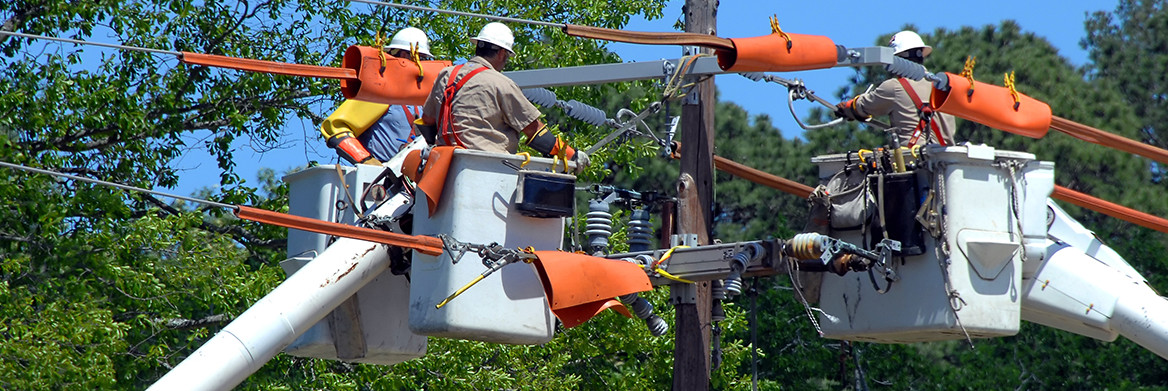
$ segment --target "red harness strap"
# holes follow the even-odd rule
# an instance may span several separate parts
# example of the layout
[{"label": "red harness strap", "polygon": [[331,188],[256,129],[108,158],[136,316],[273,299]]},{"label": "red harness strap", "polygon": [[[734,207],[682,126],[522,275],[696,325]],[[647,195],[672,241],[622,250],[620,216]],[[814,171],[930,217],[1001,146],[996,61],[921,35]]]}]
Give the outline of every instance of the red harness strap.
[{"label": "red harness strap", "polygon": [[926,126],[932,129],[939,143],[943,146],[948,144],[942,135],[936,122],[931,120],[934,113],[931,107],[923,102],[905,78],[901,77],[898,80],[918,109],[918,113],[920,121],[914,130],[910,139],[908,147],[916,145]]},{"label": "red harness strap", "polygon": [[439,133],[441,134],[445,145],[453,145],[451,139],[460,147],[465,147],[455,131],[451,110],[452,108],[452,102],[455,96],[465,83],[480,72],[484,71],[489,67],[483,66],[472,70],[458,80],[456,77],[465,63],[455,67],[451,72],[446,86],[444,90],[444,97],[438,122],[440,127]]},{"label": "red harness strap", "polygon": [[[411,130],[408,141],[412,141],[416,137],[417,133],[415,123],[415,115],[410,111],[409,106],[405,105],[401,105],[409,124]],[[420,113],[420,110],[418,106],[414,106],[414,109]]]}]

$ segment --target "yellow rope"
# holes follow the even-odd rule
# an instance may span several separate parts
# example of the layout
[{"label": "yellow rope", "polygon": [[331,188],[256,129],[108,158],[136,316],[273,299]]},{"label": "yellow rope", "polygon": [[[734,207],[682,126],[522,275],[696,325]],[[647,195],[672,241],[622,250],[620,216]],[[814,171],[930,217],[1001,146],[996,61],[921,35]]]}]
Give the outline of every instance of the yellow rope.
[{"label": "yellow rope", "polygon": [[1020,98],[1015,85],[1015,73],[1016,72],[1012,71],[1004,74],[1004,82],[1006,87],[1009,91],[1014,101],[1013,109],[1017,111],[1020,105]]},{"label": "yellow rope", "polygon": [[419,51],[419,47],[417,43],[410,43],[411,53],[411,57],[412,61],[416,64],[419,70],[419,74],[418,78],[420,79],[424,78],[424,70],[420,58]]},{"label": "yellow rope", "polygon": [[976,56],[967,56],[963,69],[960,76],[964,77],[968,80],[969,84],[969,88],[967,92],[968,95],[972,95],[974,91],[974,83],[973,70],[975,66],[976,62]]},{"label": "yellow rope", "polygon": [[378,56],[380,61],[381,69],[385,69],[387,65],[387,62],[384,49],[384,43],[383,38],[380,33],[380,31],[378,31],[375,37],[375,45],[378,49]]},{"label": "yellow rope", "polygon": [[787,33],[783,32],[778,22],[777,15],[772,15],[770,18],[770,23],[772,30],[772,34],[778,34],[782,36],[787,42],[786,46],[788,51],[792,50],[793,43],[792,39]]},{"label": "yellow rope", "polygon": [[668,279],[684,283],[694,283],[694,281],[689,280],[678,277],[669,273],[665,270],[660,268],[660,265],[669,259],[675,250],[682,248],[688,248],[689,246],[680,245],[671,248],[658,260],[651,265],[653,271]]}]

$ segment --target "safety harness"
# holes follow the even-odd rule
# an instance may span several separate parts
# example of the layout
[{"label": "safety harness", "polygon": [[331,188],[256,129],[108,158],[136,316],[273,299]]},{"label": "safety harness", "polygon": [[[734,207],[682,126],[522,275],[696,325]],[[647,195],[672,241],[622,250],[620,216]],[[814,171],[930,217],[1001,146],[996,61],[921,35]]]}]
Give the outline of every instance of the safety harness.
[{"label": "safety harness", "polygon": [[464,148],[466,147],[458,136],[455,128],[452,113],[452,103],[455,96],[460,89],[474,76],[489,68],[483,66],[470,71],[465,75],[460,78],[456,78],[461,69],[466,64],[460,64],[453,69],[444,90],[444,96],[440,116],[438,120],[440,128],[439,132],[441,135],[445,145],[456,145]]},{"label": "safety harness", "polygon": [[[410,134],[406,142],[412,141],[417,135],[417,130],[415,122],[415,116],[407,105],[401,105],[410,126]],[[420,106],[413,106],[416,111],[420,113]]]},{"label": "safety harness", "polygon": [[897,79],[903,87],[909,97],[911,98],[918,110],[918,115],[920,119],[918,124],[914,129],[909,142],[907,146],[911,148],[917,144],[922,134],[926,127],[931,128],[939,143],[943,146],[948,144],[942,135],[936,122],[932,120],[934,112],[930,105],[924,103],[905,78],[901,77]]}]

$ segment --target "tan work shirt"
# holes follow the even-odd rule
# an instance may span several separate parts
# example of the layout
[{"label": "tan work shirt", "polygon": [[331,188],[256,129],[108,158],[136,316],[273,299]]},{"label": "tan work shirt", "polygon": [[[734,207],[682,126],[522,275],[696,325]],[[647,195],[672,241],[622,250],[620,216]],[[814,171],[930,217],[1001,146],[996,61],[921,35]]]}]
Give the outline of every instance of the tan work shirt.
[{"label": "tan work shirt", "polygon": [[[456,78],[456,83],[469,72],[480,67],[488,68],[469,79],[455,95],[451,109],[455,133],[466,148],[503,153],[517,153],[521,130],[539,118],[540,114],[537,108],[524,97],[521,90],[513,81],[496,70],[483,58],[476,56],[463,65]],[[440,121],[441,109],[448,80],[454,67],[448,67],[440,71],[434,86],[423,107],[423,112],[434,115]],[[438,123],[437,145],[447,145],[441,134],[443,124]],[[449,145],[459,145],[452,138]]]},{"label": "tan work shirt", "polygon": [[[875,89],[864,94],[858,95],[853,106],[860,115],[878,117],[887,116],[893,129],[900,137],[901,146],[907,146],[914,130],[920,122],[919,111],[912,99],[905,91],[898,79],[890,79],[883,82]],[[954,144],[957,140],[954,139],[956,127],[954,116],[935,112],[932,119],[938,126],[948,145]],[[923,102],[927,104],[930,98],[932,87],[930,82],[926,80],[914,81],[910,79],[906,79]],[[938,143],[931,127],[922,130],[922,134],[918,140],[918,145],[929,143]]]}]

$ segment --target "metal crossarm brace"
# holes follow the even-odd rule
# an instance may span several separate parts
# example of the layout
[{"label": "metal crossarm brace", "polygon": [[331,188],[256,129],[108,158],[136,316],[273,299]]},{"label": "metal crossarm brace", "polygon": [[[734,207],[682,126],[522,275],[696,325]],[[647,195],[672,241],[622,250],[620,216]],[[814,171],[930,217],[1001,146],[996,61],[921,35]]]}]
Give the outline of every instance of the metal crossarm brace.
[{"label": "metal crossarm brace", "polygon": [[[745,251],[747,246],[752,243],[759,244],[764,250],[764,254],[756,261],[749,263],[743,276],[769,276],[786,272],[788,266],[781,252],[783,241],[778,239],[729,243],[676,249],[663,266],[669,273],[691,281],[708,281],[726,279],[730,274],[730,261],[738,252]],[[606,255],[606,258],[613,259],[634,258],[639,255],[648,255],[658,261],[669,249],[660,249],[648,251]],[[675,284],[678,282],[650,275],[650,279],[654,286]]]},{"label": "metal crossarm brace", "polygon": [[[521,88],[528,88],[611,83],[662,78],[671,74],[681,64],[682,59],[661,60],[551,68],[504,72]],[[893,60],[892,48],[886,47],[847,48],[847,55],[844,60],[837,63],[836,67],[855,67],[892,64]],[[733,73],[722,70],[718,65],[716,57],[702,57],[695,60],[686,76],[700,76]]]}]

